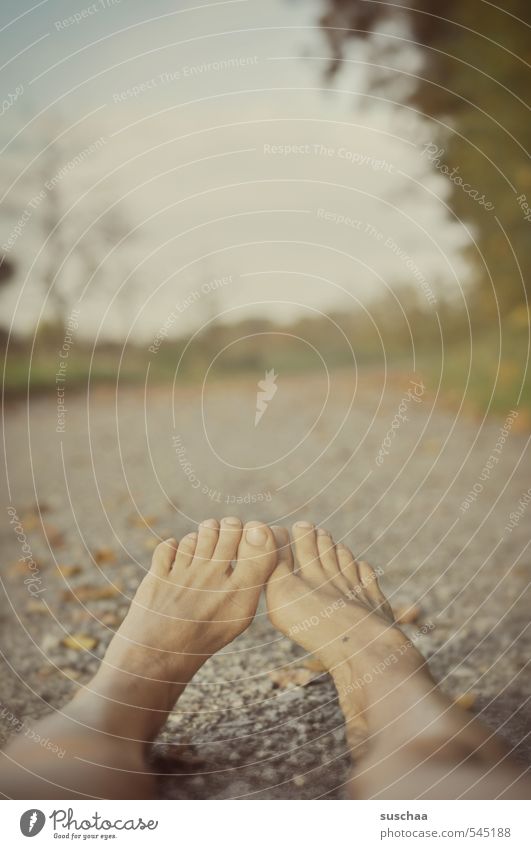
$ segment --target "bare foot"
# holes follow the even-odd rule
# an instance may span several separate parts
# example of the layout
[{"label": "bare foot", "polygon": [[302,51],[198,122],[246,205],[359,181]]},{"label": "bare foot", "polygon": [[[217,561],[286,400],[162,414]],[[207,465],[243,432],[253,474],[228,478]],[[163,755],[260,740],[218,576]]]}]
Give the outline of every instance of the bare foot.
[{"label": "bare foot", "polygon": [[343,712],[358,743],[360,732],[367,729],[369,711],[377,710],[385,694],[393,690],[399,682],[414,676],[416,685],[410,690],[413,697],[417,688],[427,691],[434,685],[425,668],[425,660],[395,624],[392,610],[379,586],[376,573],[367,563],[355,560],[351,551],[343,544],[335,545],[328,531],[300,521],[293,528],[293,544],[297,561],[295,565],[288,531],[284,528],[274,527],[278,550],[278,563],[265,589],[270,619],[277,628],[319,659],[334,678]]},{"label": "bare foot", "polygon": [[125,619],[112,641],[94,679],[71,703],[77,713],[83,706],[91,724],[114,733],[149,742],[157,733],[186,684],[209,657],[234,639],[246,629],[255,615],[261,591],[276,563],[276,545],[269,527],[258,522],[249,522],[243,530],[240,519],[228,517],[220,521],[209,519],[200,524],[198,533],[190,533],[178,543],[172,539],[160,544],[154,552],[151,568],[140,585]]},{"label": "bare foot", "polygon": [[146,761],[147,745],[155,737],[181,692],[205,660],[244,631],[254,617],[262,587],[276,564],[276,544],[270,528],[258,522],[248,523],[243,530],[239,518],[203,521],[197,533],[188,534],[178,545],[173,539],[159,545],[154,552],[151,568],[141,583],[122,626],[114,636],[96,675],[65,707],[34,723],[39,735],[53,744],[61,756],[18,735],[0,755],[0,791],[11,798],[150,798],[156,794],[156,781]]},{"label": "bare foot", "polygon": [[278,629],[318,657],[334,679],[346,723],[347,742],[359,767],[348,788],[352,795],[363,798],[528,798],[530,787],[525,767],[511,760],[509,749],[490,732],[437,689],[421,654],[394,623],[392,611],[377,582],[377,575],[366,562],[357,562],[346,545],[335,545],[329,533],[306,523],[297,523],[292,530],[297,563],[295,568],[288,531],[284,528],[274,528],[279,552],[277,566],[268,582],[266,594],[270,619]]}]

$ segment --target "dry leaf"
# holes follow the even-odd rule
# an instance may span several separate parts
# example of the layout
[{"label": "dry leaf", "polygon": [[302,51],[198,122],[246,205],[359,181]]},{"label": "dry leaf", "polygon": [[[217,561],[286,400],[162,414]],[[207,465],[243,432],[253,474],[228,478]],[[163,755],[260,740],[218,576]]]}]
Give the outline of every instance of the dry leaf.
[{"label": "dry leaf", "polygon": [[28,532],[36,529],[41,526],[41,520],[38,513],[29,512],[23,515],[22,514],[20,521],[25,531]]},{"label": "dry leaf", "polygon": [[48,609],[45,604],[42,600],[32,599],[27,602],[26,607],[26,612],[29,613],[45,614],[48,613]]},{"label": "dry leaf", "polygon": [[116,627],[120,625],[123,620],[118,615],[111,611],[103,613],[100,617],[100,622],[105,625],[109,627]]},{"label": "dry leaf", "polygon": [[128,520],[129,524],[135,527],[143,528],[147,527],[151,527],[159,522],[159,517],[155,514],[143,516],[135,513],[130,516]]},{"label": "dry leaf", "polygon": [[65,577],[69,577],[80,573],[82,570],[81,566],[77,565],[68,565],[58,564],[57,568],[61,575]]},{"label": "dry leaf", "polygon": [[421,614],[421,608],[417,605],[413,604],[411,605],[403,605],[396,608],[394,612],[395,620],[398,624],[411,624],[417,622]]},{"label": "dry leaf", "polygon": [[65,539],[63,534],[55,525],[43,524],[43,530],[49,544],[56,548],[62,547],[65,543]]},{"label": "dry leaf", "polygon": [[471,691],[469,691],[454,697],[454,704],[466,710],[471,710],[474,708],[477,698],[477,694]]},{"label": "dry leaf", "polygon": [[85,585],[72,588],[63,592],[62,597],[63,601],[76,601],[83,602],[107,599],[121,594],[121,590],[116,586],[108,584],[103,586],[97,586]]},{"label": "dry leaf", "polygon": [[93,551],[93,557],[95,561],[98,565],[115,562],[117,558],[115,552],[109,547],[102,547]]},{"label": "dry leaf", "polygon": [[98,644],[98,640],[92,636],[81,633],[75,633],[63,639],[62,643],[65,647],[80,651],[94,649]]},{"label": "dry leaf", "polygon": [[[18,577],[18,575],[22,574],[29,571],[27,563],[20,560],[12,562],[8,568],[10,576]],[[38,568],[40,569],[40,565],[37,563]]]}]

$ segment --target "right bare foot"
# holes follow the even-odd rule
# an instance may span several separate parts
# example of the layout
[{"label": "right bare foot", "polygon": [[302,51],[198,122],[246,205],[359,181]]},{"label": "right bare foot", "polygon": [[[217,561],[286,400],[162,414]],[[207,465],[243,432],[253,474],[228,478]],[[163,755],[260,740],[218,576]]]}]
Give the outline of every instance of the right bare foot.
[{"label": "right bare foot", "polygon": [[529,786],[523,766],[511,761],[507,747],[439,691],[429,673],[423,657],[395,624],[392,611],[378,584],[375,572],[365,562],[357,562],[346,545],[335,545],[329,533],[301,521],[293,527],[294,546],[299,568],[295,568],[288,531],[284,528],[274,528],[278,549],[278,562],[265,591],[272,624],[318,658],[333,677],[346,723],[347,740],[355,760],[364,757],[348,791],[357,798],[528,798]]}]

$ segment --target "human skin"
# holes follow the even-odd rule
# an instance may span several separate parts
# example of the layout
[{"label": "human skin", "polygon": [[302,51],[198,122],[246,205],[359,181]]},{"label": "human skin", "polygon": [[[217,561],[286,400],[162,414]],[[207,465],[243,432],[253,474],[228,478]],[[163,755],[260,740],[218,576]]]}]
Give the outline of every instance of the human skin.
[{"label": "human skin", "polygon": [[276,545],[270,528],[256,521],[243,525],[237,517],[227,517],[220,522],[206,519],[195,533],[188,534],[178,543],[172,538],[156,547],[150,569],[139,586],[125,620],[113,638],[94,678],[62,709],[35,723],[34,730],[66,752],[63,759],[23,737],[15,738],[0,754],[0,792],[7,798],[148,798],[156,796],[156,782],[147,760],[149,748],[184,689],[205,661],[246,629],[254,617],[262,589],[276,563]]},{"label": "human skin", "polygon": [[426,661],[394,621],[393,612],[378,583],[374,570],[365,562],[356,560],[345,544],[335,545],[329,532],[304,521],[293,526],[293,546],[286,528],[274,527],[278,550],[278,563],[265,589],[270,618],[277,628],[318,658],[334,679],[345,720],[347,739],[356,768],[346,790],[352,798],[414,799],[419,798],[458,799],[530,798],[531,786],[528,769],[514,760],[504,742],[440,692],[430,674]]},{"label": "human skin", "polygon": [[293,546],[287,529],[251,521],[243,529],[240,520],[229,516],[221,521],[207,520],[178,543],[170,538],[155,549],[151,568],[141,583],[125,619],[110,644],[96,675],[64,708],[35,723],[34,730],[66,752],[64,759],[22,737],[15,738],[0,755],[0,792],[7,798],[153,798],[158,790],[148,760],[150,746],[188,682],[209,657],[244,631],[253,620],[264,585],[271,623],[318,658],[334,679],[345,720],[347,740],[355,767],[345,792],[353,798],[483,798],[529,798],[531,786],[526,769],[512,759],[506,745],[439,691],[422,656],[396,625],[391,608],[380,588],[375,573],[367,563],[356,560],[346,545],[336,545],[328,531],[300,521],[293,528]]}]

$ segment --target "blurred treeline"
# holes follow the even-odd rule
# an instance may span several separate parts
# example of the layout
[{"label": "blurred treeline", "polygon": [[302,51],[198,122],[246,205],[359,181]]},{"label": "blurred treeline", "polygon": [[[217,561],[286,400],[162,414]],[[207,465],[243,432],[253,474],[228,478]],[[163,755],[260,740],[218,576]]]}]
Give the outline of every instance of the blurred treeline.
[{"label": "blurred treeline", "polygon": [[[404,289],[399,294],[391,293],[370,305],[370,309],[353,312],[345,311],[313,318],[302,318],[282,327],[264,319],[250,319],[231,325],[212,322],[196,336],[166,339],[153,354],[148,345],[100,342],[95,347],[77,338],[69,353],[65,388],[67,393],[86,389],[89,383],[133,384],[183,384],[245,376],[255,382],[270,368],[282,375],[309,372],[324,374],[325,370],[347,369],[352,378],[378,370],[377,383],[394,375],[415,374],[423,380],[432,396],[439,395],[455,409],[463,405],[468,412],[481,414],[487,410],[503,415],[519,402],[519,425],[524,426],[531,421],[531,394],[529,380],[522,385],[522,352],[526,346],[527,329],[515,315],[506,319],[512,330],[506,337],[500,357],[499,329],[486,330],[471,343],[470,318],[465,311],[458,311],[452,303],[439,302],[437,310],[426,310],[422,297],[414,290]],[[64,336],[64,325],[56,323],[42,324],[33,338],[31,351],[23,340],[11,341],[7,362],[5,390],[8,396],[23,397],[28,390],[54,392],[59,352]]]},{"label": "blurred treeline", "polygon": [[[357,313],[344,312],[279,327],[258,319],[230,326],[213,322],[190,343],[190,338],[166,340],[155,355],[144,345],[99,344],[95,351],[78,337],[69,355],[67,389],[83,388],[88,381],[144,381],[148,365],[151,381],[168,382],[177,372],[179,380],[201,381],[207,369],[212,377],[244,373],[255,375],[271,368],[287,372],[327,368],[359,366],[416,371],[433,391],[478,411],[493,410],[503,415],[510,408],[526,409],[531,422],[531,394],[529,374],[529,324],[527,300],[531,273],[531,220],[526,220],[525,202],[531,207],[531,126],[529,102],[531,87],[531,1],[509,0],[502,9],[484,0],[409,0],[407,8],[398,2],[368,2],[364,0],[323,0],[322,30],[330,42],[330,77],[339,72],[342,57],[363,43],[363,60],[372,63],[372,89],[395,103],[398,114],[402,108],[415,109],[425,120],[434,144],[445,150],[441,160],[494,205],[490,212],[449,180],[449,209],[468,229],[472,237],[466,253],[474,276],[464,299],[438,292],[436,310],[414,289],[401,286]],[[37,329],[30,352],[27,340],[10,340],[5,387],[9,395],[53,387],[67,312],[59,302],[54,315]],[[13,264],[6,259],[0,265],[0,284],[11,287],[15,277]],[[404,57],[414,43],[418,63],[414,74]],[[54,281],[54,268],[51,264],[47,280]],[[98,263],[97,250],[90,262]]]},{"label": "blurred treeline", "polygon": [[[483,0],[411,0],[406,4],[396,0],[383,3],[360,0],[323,0],[325,8],[320,22],[331,47],[330,78],[337,73],[347,49],[363,42],[373,64],[371,89],[396,102],[398,111],[404,105],[429,118],[433,141],[443,149],[442,161],[495,206],[491,213],[451,181],[450,211],[469,228],[474,241],[466,252],[475,272],[476,285],[469,302],[476,323],[495,321],[499,312],[504,317],[527,306],[531,278],[531,3],[527,0],[510,0],[498,5]],[[413,42],[420,65],[414,74],[407,71],[402,58]],[[526,219],[525,202],[530,208]]]}]

